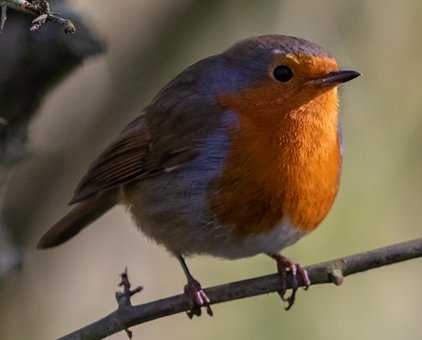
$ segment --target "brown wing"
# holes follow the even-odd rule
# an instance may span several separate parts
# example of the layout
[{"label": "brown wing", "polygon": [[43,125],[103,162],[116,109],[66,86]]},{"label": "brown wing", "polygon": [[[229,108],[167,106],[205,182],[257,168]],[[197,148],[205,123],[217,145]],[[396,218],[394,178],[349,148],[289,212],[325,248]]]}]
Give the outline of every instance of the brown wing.
[{"label": "brown wing", "polygon": [[221,125],[222,109],[213,96],[198,89],[198,70],[207,75],[206,69],[215,61],[210,59],[195,64],[183,72],[160,91],[149,106],[145,108],[145,113],[133,121],[125,128],[114,142],[104,151],[90,167],[75,191],[71,204],[84,200],[101,192],[115,188],[123,184],[176,170],[186,164],[198,154],[200,142]]},{"label": "brown wing", "polygon": [[145,165],[145,159],[148,153],[151,141],[151,136],[142,115],[129,124],[112,144],[103,151],[90,167],[88,171],[79,184],[70,203],[72,204],[81,201],[102,191],[108,190],[117,186],[148,175],[149,172]]},{"label": "brown wing", "polygon": [[191,138],[186,138],[186,135],[175,133],[166,133],[162,131],[161,135],[157,137],[153,140],[152,135],[146,121],[146,116],[140,116],[133,121],[125,128],[114,142],[103,151],[100,155],[92,164],[76,189],[70,204],[77,203],[97,194],[117,187],[130,182],[139,180],[165,172],[175,171],[197,155],[197,151]]}]

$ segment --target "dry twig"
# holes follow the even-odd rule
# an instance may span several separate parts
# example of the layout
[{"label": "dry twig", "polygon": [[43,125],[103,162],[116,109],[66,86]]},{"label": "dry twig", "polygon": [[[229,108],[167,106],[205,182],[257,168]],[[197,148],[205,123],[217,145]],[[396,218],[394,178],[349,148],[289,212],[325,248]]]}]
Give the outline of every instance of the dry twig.
[{"label": "dry twig", "polygon": [[56,23],[64,26],[65,33],[72,33],[76,32],[75,26],[71,20],[64,18],[57,14],[51,11],[49,2],[46,0],[0,0],[1,13],[0,24],[0,32],[2,31],[5,25],[7,18],[7,9],[10,8],[23,12],[27,13],[36,17],[32,22],[31,31],[37,31],[48,21]]},{"label": "dry twig", "polygon": [[[387,265],[415,258],[422,257],[422,238],[389,246],[313,265],[307,267],[312,285],[327,283],[341,284],[344,277],[350,275]],[[133,306],[129,303],[120,304],[117,310],[97,321],[59,339],[60,340],[90,340],[101,339],[120,331],[139,324],[178,313],[188,311],[191,307],[189,302],[184,295],[177,295],[148,303]],[[213,304],[275,292],[281,288],[278,274],[264,276],[216,286],[204,290]],[[134,295],[128,286],[129,296]],[[291,280],[287,286],[292,287]],[[303,286],[303,282],[299,282],[299,286]]]}]

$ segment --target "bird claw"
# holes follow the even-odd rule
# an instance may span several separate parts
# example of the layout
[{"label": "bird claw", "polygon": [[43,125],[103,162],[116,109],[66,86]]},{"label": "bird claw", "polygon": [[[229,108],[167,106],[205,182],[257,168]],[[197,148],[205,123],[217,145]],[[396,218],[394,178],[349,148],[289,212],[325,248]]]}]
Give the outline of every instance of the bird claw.
[{"label": "bird claw", "polygon": [[[297,279],[300,275],[303,284],[304,290],[308,290],[308,289],[311,284],[308,273],[301,265],[292,261],[286,257],[277,254],[270,256],[277,261],[277,266],[278,272],[280,276],[281,282],[281,288],[278,292],[283,302],[287,302],[287,307],[286,305],[285,310],[289,310],[294,304],[296,296],[296,293],[300,285],[299,284]],[[292,276],[292,291],[290,295],[286,297],[287,287],[287,275],[289,272]]]},{"label": "bird claw", "polygon": [[294,304],[296,296],[296,293],[298,289],[296,286],[296,288],[292,288],[292,291],[290,295],[286,297],[286,291],[278,291],[278,295],[279,294],[281,299],[283,302],[287,302],[287,306],[285,308],[286,311],[290,310],[290,309]]},{"label": "bird claw", "polygon": [[184,288],[184,292],[186,296],[190,298],[191,304],[191,309],[186,313],[191,320],[195,316],[201,316],[202,312],[201,311],[201,307],[205,307],[208,315],[213,317],[213,312],[210,306],[210,300],[202,288],[199,282],[193,279],[192,278]]}]

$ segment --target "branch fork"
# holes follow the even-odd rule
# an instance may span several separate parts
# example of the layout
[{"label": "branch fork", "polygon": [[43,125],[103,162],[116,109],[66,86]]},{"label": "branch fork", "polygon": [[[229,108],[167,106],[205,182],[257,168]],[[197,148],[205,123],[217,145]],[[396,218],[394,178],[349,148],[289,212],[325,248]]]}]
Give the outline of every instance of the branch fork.
[{"label": "branch fork", "polygon": [[[117,291],[115,294],[116,300],[118,304],[118,310],[123,310],[132,307],[131,298],[134,295],[142,291],[144,287],[139,286],[134,289],[131,289],[131,284],[129,280],[127,268],[126,266],[124,273],[120,274],[121,280],[118,287],[123,287],[123,291]],[[134,334],[130,331],[128,327],[124,326],[124,329],[129,339],[132,339],[132,335]]]}]

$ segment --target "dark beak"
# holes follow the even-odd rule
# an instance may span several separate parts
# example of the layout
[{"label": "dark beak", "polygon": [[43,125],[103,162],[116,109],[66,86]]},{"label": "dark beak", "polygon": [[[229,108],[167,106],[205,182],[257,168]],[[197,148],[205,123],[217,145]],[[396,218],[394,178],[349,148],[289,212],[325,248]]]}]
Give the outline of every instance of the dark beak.
[{"label": "dark beak", "polygon": [[336,86],[343,83],[347,82],[361,75],[357,72],[352,70],[338,70],[340,71],[335,71],[331,72],[324,76],[320,78],[311,80],[310,82],[312,85],[323,86],[331,87],[332,86]]}]

